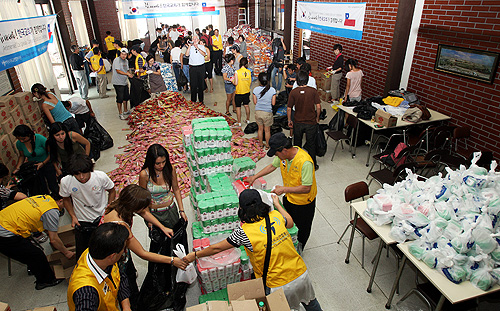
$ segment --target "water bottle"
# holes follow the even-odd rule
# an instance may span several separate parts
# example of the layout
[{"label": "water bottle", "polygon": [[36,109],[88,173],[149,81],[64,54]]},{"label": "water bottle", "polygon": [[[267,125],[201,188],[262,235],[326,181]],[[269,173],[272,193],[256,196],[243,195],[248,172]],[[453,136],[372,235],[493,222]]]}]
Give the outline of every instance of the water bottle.
[{"label": "water bottle", "polygon": [[266,311],[266,309],[265,305],[263,301],[261,301],[258,303],[258,307],[259,311]]}]

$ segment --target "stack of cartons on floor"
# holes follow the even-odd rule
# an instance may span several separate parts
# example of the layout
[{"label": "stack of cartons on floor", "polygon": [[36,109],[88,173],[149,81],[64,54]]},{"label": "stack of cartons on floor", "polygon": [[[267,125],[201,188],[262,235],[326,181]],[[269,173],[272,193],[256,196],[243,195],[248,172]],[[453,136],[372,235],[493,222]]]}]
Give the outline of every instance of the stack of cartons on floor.
[{"label": "stack of cartons on floor", "polygon": [[16,139],[13,135],[13,132],[16,126],[24,124],[31,127],[34,131],[36,133],[47,136],[47,130],[43,122],[40,109],[37,103],[34,102],[31,92],[22,92],[12,95],[8,95],[0,97],[0,145],[2,149],[1,156],[1,162],[5,164],[10,171],[14,170],[18,157],[17,151],[15,147]]},{"label": "stack of cartons on floor", "polygon": [[[71,275],[77,260],[76,256],[68,260],[60,251],[56,250],[51,254],[47,256],[48,262],[52,265],[56,278],[61,279],[68,279]],[[75,236],[74,229],[70,224],[63,226],[59,227],[58,235],[64,245],[71,251],[75,251]]]},{"label": "stack of cartons on floor", "polygon": [[[315,70],[311,64],[312,69],[311,72],[312,77],[316,80],[317,89],[321,100],[326,102],[330,100],[332,98],[331,95],[331,75],[329,71],[325,70],[317,70],[317,65],[315,66]],[[312,61],[308,61],[309,64]]]}]

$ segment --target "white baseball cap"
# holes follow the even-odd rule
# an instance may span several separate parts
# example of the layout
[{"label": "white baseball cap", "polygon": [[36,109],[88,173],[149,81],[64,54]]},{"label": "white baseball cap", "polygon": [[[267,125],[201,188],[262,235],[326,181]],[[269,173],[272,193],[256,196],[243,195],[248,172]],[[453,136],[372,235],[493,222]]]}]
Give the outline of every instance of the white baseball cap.
[{"label": "white baseball cap", "polygon": [[120,52],[123,53],[124,53],[128,54],[129,52],[127,48],[121,48]]}]

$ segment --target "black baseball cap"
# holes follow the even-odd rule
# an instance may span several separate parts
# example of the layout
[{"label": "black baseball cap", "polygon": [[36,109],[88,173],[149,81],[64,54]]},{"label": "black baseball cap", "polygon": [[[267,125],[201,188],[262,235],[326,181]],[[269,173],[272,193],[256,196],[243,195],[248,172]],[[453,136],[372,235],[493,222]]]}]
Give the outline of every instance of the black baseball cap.
[{"label": "black baseball cap", "polygon": [[245,208],[254,204],[262,203],[262,199],[258,191],[254,189],[245,189],[240,193],[239,200],[239,204],[241,208],[245,209]]},{"label": "black baseball cap", "polygon": [[286,136],[285,134],[280,132],[281,133],[277,133],[273,134],[269,140],[269,145],[270,149],[268,150],[267,154],[269,157],[273,157],[277,151],[280,151],[288,144],[289,140]]}]

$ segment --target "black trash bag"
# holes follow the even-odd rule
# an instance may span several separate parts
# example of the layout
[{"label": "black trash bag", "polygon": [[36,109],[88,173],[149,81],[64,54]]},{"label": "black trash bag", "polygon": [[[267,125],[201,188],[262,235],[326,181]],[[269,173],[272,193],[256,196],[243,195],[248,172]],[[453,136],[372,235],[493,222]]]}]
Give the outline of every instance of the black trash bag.
[{"label": "black trash bag", "polygon": [[181,88],[187,85],[188,84],[188,80],[186,76],[182,70],[178,70],[180,71],[179,73],[179,77],[178,86]]},{"label": "black trash bag", "polygon": [[109,133],[101,126],[95,118],[91,118],[88,126],[86,127],[84,135],[87,139],[91,138],[92,140],[99,144],[99,150],[102,151],[113,147],[113,140]]},{"label": "black trash bag", "polygon": [[134,78],[129,78],[130,86],[130,107],[133,108],[137,106],[146,100],[150,98],[150,94],[144,88],[144,80],[138,77],[132,77]]},{"label": "black trash bag", "polygon": [[100,146],[101,144],[100,139],[99,139],[95,137],[91,137],[87,138],[91,145],[90,157],[95,161],[97,161],[100,157]]},{"label": "black trash bag", "polygon": [[278,125],[283,129],[289,130],[290,129],[288,125],[288,119],[286,115],[284,116],[274,116],[273,123]]},{"label": "black trash bag", "polygon": [[[38,162],[30,161],[22,164],[19,170],[15,175],[19,181],[17,184],[19,190],[29,196],[40,195],[49,193],[46,183],[43,179],[43,177],[39,175],[38,171],[35,165]],[[52,163],[48,163],[47,165],[52,165]]]},{"label": "black trash bag", "polygon": [[258,131],[258,124],[255,122],[251,122],[245,127],[244,132],[246,134],[250,134],[254,133]]},{"label": "black trash bag", "polygon": [[272,111],[273,115],[275,115],[277,110],[282,106],[286,106],[288,101],[288,96],[286,91],[283,91],[277,94],[275,104],[276,105],[272,106]]},{"label": "black trash bag", "polygon": [[322,109],[321,113],[320,114],[320,120],[325,120],[327,118],[327,114],[326,109]]},{"label": "black trash bag", "polygon": [[332,118],[329,122],[328,126],[331,131],[339,131],[343,129],[344,123],[344,119],[345,113],[341,110],[339,110]]},{"label": "black trash bag", "polygon": [[[187,283],[176,283],[176,279],[177,268],[172,265],[149,262],[148,267],[148,271],[140,290],[137,305],[137,311],[154,311],[172,308],[176,311],[183,311],[186,303],[186,292],[189,286]],[[173,256],[173,250],[178,243],[182,244],[188,250],[187,239],[187,222],[181,217],[173,228],[174,234],[172,238],[168,238],[159,228],[154,227],[150,230],[149,235],[151,239],[151,246],[150,251],[156,253],[167,256]]]},{"label": "black trash bag", "polygon": [[318,126],[317,128],[316,143],[316,156],[321,157],[323,157],[326,153],[327,149],[327,145],[325,135],[323,130]]}]

